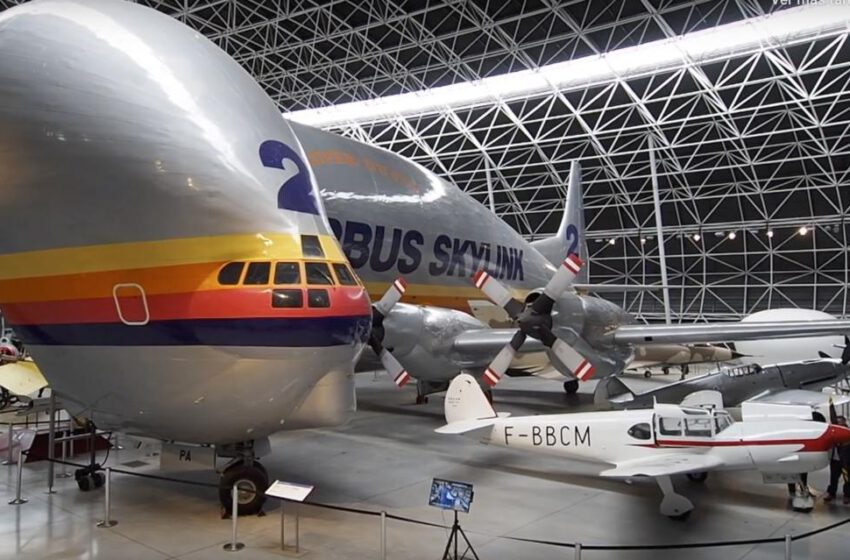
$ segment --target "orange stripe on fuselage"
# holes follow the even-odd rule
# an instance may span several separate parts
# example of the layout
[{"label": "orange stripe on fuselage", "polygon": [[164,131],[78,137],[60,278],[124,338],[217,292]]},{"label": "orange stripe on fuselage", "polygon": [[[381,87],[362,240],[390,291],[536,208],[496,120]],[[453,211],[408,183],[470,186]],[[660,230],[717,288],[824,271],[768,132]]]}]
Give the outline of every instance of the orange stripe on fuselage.
[{"label": "orange stripe on fuselage", "polygon": [[[322,308],[308,307],[306,288],[302,286],[285,286],[264,287],[242,287],[186,293],[150,295],[146,297],[150,321],[227,318],[238,319],[246,318],[358,316],[369,315],[371,311],[360,287],[311,286],[312,289],[327,289],[330,299],[330,307]],[[16,303],[4,305],[5,317],[12,323],[22,325],[119,322],[116,303],[111,297],[61,301]],[[304,289],[304,306],[299,308],[272,308],[272,290],[280,288],[291,289]],[[139,296],[122,298],[122,310],[129,320],[137,319],[145,313]]]}]

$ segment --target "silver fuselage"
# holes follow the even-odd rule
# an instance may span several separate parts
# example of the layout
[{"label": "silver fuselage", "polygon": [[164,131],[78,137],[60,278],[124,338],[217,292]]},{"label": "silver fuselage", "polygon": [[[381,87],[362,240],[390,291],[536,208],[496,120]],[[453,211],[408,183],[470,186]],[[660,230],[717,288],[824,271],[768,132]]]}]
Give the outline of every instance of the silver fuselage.
[{"label": "silver fuselage", "polygon": [[[101,427],[187,442],[230,443],[256,439],[285,428],[290,420],[301,427],[311,420],[342,421],[354,408],[352,368],[370,328],[369,302],[362,287],[326,286],[331,304],[322,309],[281,309],[273,307],[270,282],[226,284],[217,275],[229,261],[346,261],[329,229],[315,183],[297,139],[273,102],[239,65],[207,39],[170,17],[131,3],[100,0],[42,0],[0,12],[0,210],[0,306],[70,412],[90,417]],[[302,251],[301,234],[315,235],[325,253],[319,259]],[[322,398],[309,396],[324,378]],[[326,407],[321,410],[304,411],[304,402]]]}]

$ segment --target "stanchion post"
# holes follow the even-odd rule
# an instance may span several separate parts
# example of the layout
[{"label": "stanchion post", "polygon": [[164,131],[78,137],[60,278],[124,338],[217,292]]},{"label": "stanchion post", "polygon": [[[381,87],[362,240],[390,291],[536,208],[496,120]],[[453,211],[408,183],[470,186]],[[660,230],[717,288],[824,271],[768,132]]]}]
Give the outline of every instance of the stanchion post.
[{"label": "stanchion post", "polygon": [[281,508],[281,525],[280,529],[281,541],[281,550],[284,551],[286,550],[285,541],[285,534],[284,530],[285,524],[285,500],[280,500]]},{"label": "stanchion post", "polygon": [[792,536],[789,534],[785,534],[785,560],[792,560]]},{"label": "stanchion post", "polygon": [[16,495],[15,499],[9,501],[8,504],[13,505],[20,505],[28,502],[28,500],[22,497],[22,472],[24,460],[23,459],[23,451],[20,447],[19,450],[17,464],[17,474]]},{"label": "stanchion post", "polygon": [[231,542],[227,543],[222,548],[227,551],[238,551],[244,548],[245,544],[237,541],[238,509],[238,488],[235,482],[231,490],[232,498],[232,512],[231,510],[232,527]]},{"label": "stanchion post", "polygon": [[582,547],[581,543],[576,542],[578,543],[575,543],[575,560],[581,560],[582,551]]},{"label": "stanchion post", "polygon": [[380,556],[381,560],[386,560],[386,512],[382,510],[380,513],[381,524],[380,531]]},{"label": "stanchion post", "polygon": [[61,459],[62,457],[61,472],[55,478],[68,478],[72,475],[67,472],[67,464],[66,464],[68,457],[67,453],[68,449],[68,437],[70,437],[70,431],[63,431],[62,436]]},{"label": "stanchion post", "polygon": [[105,470],[105,506],[104,519],[96,524],[99,527],[103,527],[107,528],[115,526],[118,522],[111,519],[111,468],[107,467]]},{"label": "stanchion post", "polygon": [[51,387],[51,394],[49,404],[49,422],[48,445],[48,488],[46,493],[49,494],[56,493],[53,489],[54,483],[54,470],[55,448],[55,431],[56,427],[55,423],[56,411],[56,398],[55,393]]},{"label": "stanchion post", "polygon": [[8,424],[8,438],[7,440],[8,444],[7,455],[7,459],[3,461],[2,465],[10,465],[14,463],[13,456],[13,445],[14,441],[13,428],[13,423],[10,421]]},{"label": "stanchion post", "polygon": [[296,503],[295,508],[296,512],[295,519],[295,551],[296,555],[300,553],[299,532],[300,534],[299,527],[300,507],[298,503]]}]

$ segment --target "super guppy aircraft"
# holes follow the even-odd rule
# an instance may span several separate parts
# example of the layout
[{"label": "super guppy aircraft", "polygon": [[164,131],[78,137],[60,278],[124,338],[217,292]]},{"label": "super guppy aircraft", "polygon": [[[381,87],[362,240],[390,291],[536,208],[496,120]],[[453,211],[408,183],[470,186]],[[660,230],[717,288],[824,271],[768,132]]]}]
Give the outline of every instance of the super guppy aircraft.
[{"label": "super guppy aircraft", "polygon": [[260,493],[240,495],[242,513],[258,510],[268,477],[256,458],[267,447],[267,435],[283,429],[340,424],[354,410],[353,365],[369,333],[371,316],[369,300],[333,236],[299,142],[269,97],[238,64],[205,38],[170,17],[130,3],[104,0],[35,0],[0,14],[0,306],[70,413],[90,419],[99,427],[176,441],[215,444],[219,455],[234,458],[221,479],[224,499],[234,482]]}]

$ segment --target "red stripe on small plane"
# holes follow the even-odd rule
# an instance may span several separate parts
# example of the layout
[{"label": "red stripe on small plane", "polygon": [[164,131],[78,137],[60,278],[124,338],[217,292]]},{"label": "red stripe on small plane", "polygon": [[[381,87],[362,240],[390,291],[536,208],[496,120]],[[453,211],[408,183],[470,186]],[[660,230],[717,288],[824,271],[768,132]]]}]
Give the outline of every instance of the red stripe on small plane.
[{"label": "red stripe on small plane", "polygon": [[495,386],[500,380],[501,376],[496,372],[489,367],[485,372],[484,377],[486,382],[491,386]]},{"label": "red stripe on small plane", "polygon": [[727,447],[760,446],[798,445],[803,446],[797,451],[806,452],[826,452],[833,448],[833,441],[829,434],[828,428],[821,435],[816,438],[808,439],[793,439],[722,441],[713,440],[709,439],[705,440],[667,440],[659,439],[653,444],[644,444],[643,447]]}]

